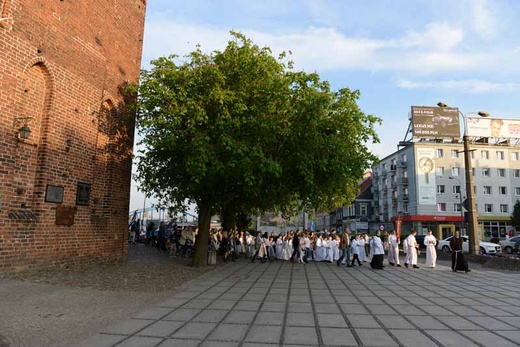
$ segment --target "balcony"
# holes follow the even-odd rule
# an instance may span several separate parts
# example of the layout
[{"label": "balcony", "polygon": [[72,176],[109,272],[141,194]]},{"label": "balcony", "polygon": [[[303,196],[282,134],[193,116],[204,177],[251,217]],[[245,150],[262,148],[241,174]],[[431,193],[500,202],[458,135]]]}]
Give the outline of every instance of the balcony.
[{"label": "balcony", "polygon": [[401,177],[400,180],[401,184],[404,185],[408,185],[408,178],[406,177]]},{"label": "balcony", "polygon": [[385,170],[384,169],[381,173],[381,177],[385,178],[386,176],[387,178],[387,171]]},{"label": "balcony", "polygon": [[397,186],[397,183],[393,181],[391,182],[391,186],[394,190]]},{"label": "balcony", "polygon": [[402,168],[407,168],[407,162],[405,161],[400,161],[399,163],[399,167]]},{"label": "balcony", "polygon": [[409,195],[407,194],[403,194],[402,197],[403,201],[408,201],[409,199]]},{"label": "balcony", "polygon": [[391,172],[395,172],[397,168],[397,166],[395,165],[390,165],[390,170]]}]

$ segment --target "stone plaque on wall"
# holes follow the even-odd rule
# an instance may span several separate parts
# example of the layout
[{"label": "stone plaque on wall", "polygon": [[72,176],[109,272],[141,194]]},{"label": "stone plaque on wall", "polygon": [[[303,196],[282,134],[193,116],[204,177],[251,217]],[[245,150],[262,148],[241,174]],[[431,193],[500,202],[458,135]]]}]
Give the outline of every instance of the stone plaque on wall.
[{"label": "stone plaque on wall", "polygon": [[57,225],[70,226],[74,225],[75,213],[75,208],[73,207],[61,206],[57,206],[56,211],[56,215],[55,224]]},{"label": "stone plaque on wall", "polygon": [[46,187],[45,202],[59,203],[63,203],[64,188],[63,186],[59,186],[47,185]]}]

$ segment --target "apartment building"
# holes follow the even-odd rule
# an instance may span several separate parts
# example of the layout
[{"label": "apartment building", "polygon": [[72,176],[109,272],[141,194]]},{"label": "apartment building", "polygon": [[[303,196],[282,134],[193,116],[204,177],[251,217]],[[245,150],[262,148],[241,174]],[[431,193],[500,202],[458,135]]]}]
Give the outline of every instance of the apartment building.
[{"label": "apartment building", "polygon": [[[463,207],[466,195],[464,155],[462,143],[456,141],[428,140],[403,143],[400,149],[383,159],[373,167],[372,185],[374,216],[381,224],[402,220],[402,233],[407,233],[414,229],[423,235],[428,229],[432,229],[438,238],[443,238],[451,234],[457,228],[465,230],[464,219],[465,211]],[[520,146],[506,141],[495,144],[472,142],[470,152],[480,235],[484,241],[494,237],[504,237],[512,228],[510,218],[515,203],[520,197]]]}]

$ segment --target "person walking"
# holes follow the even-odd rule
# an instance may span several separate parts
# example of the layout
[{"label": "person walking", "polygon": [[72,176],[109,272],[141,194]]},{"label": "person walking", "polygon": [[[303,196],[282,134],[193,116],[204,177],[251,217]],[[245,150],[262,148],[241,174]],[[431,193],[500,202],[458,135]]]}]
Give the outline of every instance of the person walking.
[{"label": "person walking", "polygon": [[399,254],[399,241],[396,235],[396,231],[391,231],[391,232],[388,238],[389,247],[388,252],[388,261],[391,266],[394,266],[401,267],[400,263]]},{"label": "person walking", "polygon": [[[259,255],[260,251],[261,251],[262,241],[261,231],[257,231],[256,237],[254,242],[255,246],[255,253],[252,258],[251,262],[254,263],[256,259]],[[264,263],[263,256],[261,258],[261,262]]]},{"label": "person walking", "polygon": [[370,249],[372,253],[372,257],[370,265],[371,265],[372,269],[382,269],[384,268],[383,264],[384,256],[384,247],[382,241],[380,237],[380,232],[378,229],[375,234],[371,239],[371,242]]},{"label": "person walking", "polygon": [[300,257],[300,239],[298,233],[299,235],[299,230],[295,230],[297,231],[295,232],[292,240],[293,252],[291,256],[290,261],[292,262],[294,257],[296,257],[296,259],[299,259]]},{"label": "person walking", "polygon": [[341,257],[337,260],[337,266],[341,265],[344,259],[347,267],[351,267],[350,260],[350,251],[351,245],[350,238],[350,234],[348,229],[346,229],[342,234],[340,239],[339,248],[342,253]]},{"label": "person walking", "polygon": [[426,247],[426,262],[425,266],[429,268],[435,268],[436,264],[437,255],[436,252],[436,247],[437,241],[435,237],[433,234],[432,230],[428,230],[428,234],[425,238],[424,240],[424,244]]},{"label": "person walking", "polygon": [[468,266],[465,256],[463,253],[463,247],[464,239],[460,236],[460,232],[457,230],[454,237],[450,241],[450,246],[452,253],[452,271],[456,272],[459,271],[465,271],[466,273],[471,271]]},{"label": "person walking", "polygon": [[418,245],[415,236],[418,232],[414,229],[411,234],[407,237],[406,242],[407,248],[408,250],[405,262],[405,267],[407,267],[407,269],[409,265],[412,265],[414,269],[415,268],[419,268],[417,264],[417,251]]},{"label": "person walking", "polygon": [[362,264],[359,258],[360,253],[365,251],[364,246],[360,244],[360,235],[356,233],[355,239],[351,241],[353,242],[351,244],[353,256],[351,264],[351,266],[354,266],[356,259],[358,263],[358,266],[362,266]]}]

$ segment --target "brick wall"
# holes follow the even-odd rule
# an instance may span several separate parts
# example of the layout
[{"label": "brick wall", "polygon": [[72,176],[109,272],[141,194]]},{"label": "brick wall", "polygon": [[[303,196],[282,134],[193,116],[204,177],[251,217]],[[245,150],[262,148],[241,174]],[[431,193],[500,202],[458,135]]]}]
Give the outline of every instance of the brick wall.
[{"label": "brick wall", "polygon": [[[133,123],[120,93],[122,87],[137,80],[139,72],[146,0],[0,0],[0,22],[0,268],[0,272],[13,271],[34,267],[61,265],[100,260],[123,259],[127,252],[127,230],[133,135]],[[78,183],[90,189],[87,201],[77,202]],[[31,129],[30,137],[26,140],[17,138],[17,130],[25,125]],[[57,196],[45,195],[51,185]],[[63,191],[62,202],[54,202],[60,199],[59,190]]]}]

